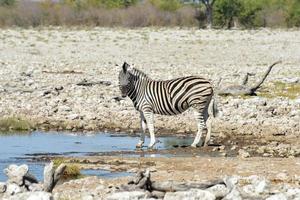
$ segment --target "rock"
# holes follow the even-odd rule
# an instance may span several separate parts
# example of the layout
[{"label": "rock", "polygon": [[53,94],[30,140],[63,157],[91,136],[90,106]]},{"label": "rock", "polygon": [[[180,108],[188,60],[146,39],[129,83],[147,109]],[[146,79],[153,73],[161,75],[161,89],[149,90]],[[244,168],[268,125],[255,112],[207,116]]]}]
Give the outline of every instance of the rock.
[{"label": "rock", "polygon": [[300,189],[298,188],[294,188],[292,189],[288,189],[286,193],[287,196],[291,199],[295,199],[299,200],[300,198]]},{"label": "rock", "polygon": [[44,169],[44,191],[51,191],[53,189],[53,185],[52,185],[54,181],[54,173],[55,171],[53,162],[52,162],[48,164],[47,164]]},{"label": "rock", "polygon": [[229,194],[228,194],[221,200],[241,200],[243,199],[240,193],[236,187],[234,187]]},{"label": "rock", "polygon": [[69,112],[73,110],[68,106],[62,105],[64,106],[59,106],[58,110],[62,112]]},{"label": "rock", "polygon": [[225,185],[221,184],[216,184],[218,185],[215,185],[207,189],[205,189],[215,195],[216,198],[222,198],[226,196],[230,191]]},{"label": "rock", "polygon": [[289,179],[287,178],[289,178],[287,173],[285,172],[280,172],[282,173],[278,173],[276,176],[276,180],[277,179],[281,181],[285,181]]},{"label": "rock", "polygon": [[197,189],[192,189],[187,191],[171,192],[167,192],[165,195],[164,200],[194,200],[198,199],[205,200],[214,200],[216,199],[215,195],[208,191]]},{"label": "rock", "polygon": [[24,183],[27,187],[34,183],[38,183],[38,181],[36,177],[32,174],[28,172],[24,177]]},{"label": "rock", "polygon": [[146,192],[140,191],[133,191],[131,192],[120,192],[114,193],[106,197],[108,198],[105,199],[110,200],[135,200],[144,199],[148,197],[148,194]]},{"label": "rock", "polygon": [[251,195],[259,195],[259,194],[264,192],[268,184],[265,178],[264,177],[260,177],[255,175],[252,175],[245,179],[245,180],[250,181],[251,184],[243,187],[244,192],[245,192]]},{"label": "rock", "polygon": [[40,192],[26,192],[17,194],[7,198],[2,199],[4,200],[51,200],[53,199],[51,193],[44,192],[38,191]]},{"label": "rock", "polygon": [[155,190],[151,192],[151,196],[157,199],[163,199],[165,195],[165,192],[159,191],[157,191]]},{"label": "rock", "polygon": [[230,177],[228,176],[223,179],[223,180],[226,185],[226,187],[231,191],[234,187],[235,189],[235,186],[238,182],[240,178],[239,176],[232,176]]},{"label": "rock", "polygon": [[271,196],[265,199],[268,200],[288,200],[288,198],[286,197],[287,196],[282,193],[278,193],[280,194],[276,194]]},{"label": "rock", "polygon": [[13,195],[17,194],[22,192],[22,190],[20,186],[18,184],[14,183],[9,183],[8,185],[7,183],[6,194]]},{"label": "rock", "polygon": [[239,157],[243,158],[247,158],[250,157],[250,154],[246,151],[242,149],[241,149],[237,152],[239,153]]},{"label": "rock", "polygon": [[26,165],[16,166],[18,165],[9,165],[9,167],[5,169],[4,168],[4,172],[8,177],[8,182],[11,183],[15,183],[20,186],[24,184],[24,177],[26,173],[27,175],[28,170],[28,166]]},{"label": "rock", "polygon": [[0,193],[4,193],[5,192],[7,187],[5,183],[1,182],[0,183]]},{"label": "rock", "polygon": [[43,184],[39,183],[37,184],[32,184],[28,187],[30,191],[34,192],[37,191],[42,191],[43,189]]},{"label": "rock", "polygon": [[77,114],[70,114],[72,115],[68,115],[67,118],[71,120],[79,119],[79,115]]}]

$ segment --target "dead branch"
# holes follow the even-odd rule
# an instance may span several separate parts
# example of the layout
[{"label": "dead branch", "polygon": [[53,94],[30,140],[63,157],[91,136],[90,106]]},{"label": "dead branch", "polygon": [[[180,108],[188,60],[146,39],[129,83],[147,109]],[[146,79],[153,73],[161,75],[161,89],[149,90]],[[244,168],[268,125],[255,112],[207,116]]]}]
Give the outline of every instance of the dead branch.
[{"label": "dead branch", "polygon": [[216,92],[220,95],[227,96],[227,95],[236,96],[244,96],[242,95],[254,96],[256,95],[256,91],[259,89],[266,79],[267,77],[270,73],[273,67],[277,64],[281,63],[281,61],[277,61],[270,66],[268,68],[261,80],[254,86],[250,87],[246,85],[248,81],[248,76],[252,74],[247,73],[247,74],[243,81],[242,85],[233,85],[226,88],[222,89],[218,92]]},{"label": "dead branch", "polygon": [[98,85],[103,85],[108,86],[112,84],[110,81],[102,81],[94,82],[90,82],[85,79],[82,80],[82,81],[76,84],[76,85],[81,86],[89,86],[87,87],[91,86]]}]

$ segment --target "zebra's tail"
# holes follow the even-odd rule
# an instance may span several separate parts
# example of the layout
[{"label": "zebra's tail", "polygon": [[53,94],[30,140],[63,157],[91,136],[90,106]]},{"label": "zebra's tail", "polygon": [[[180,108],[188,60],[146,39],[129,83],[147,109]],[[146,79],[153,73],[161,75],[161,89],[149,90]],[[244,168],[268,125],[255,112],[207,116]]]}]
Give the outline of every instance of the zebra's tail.
[{"label": "zebra's tail", "polygon": [[208,110],[209,108],[209,111],[208,112],[210,116],[215,117],[217,117],[219,112],[216,101],[215,96],[215,94],[211,99],[209,106]]}]

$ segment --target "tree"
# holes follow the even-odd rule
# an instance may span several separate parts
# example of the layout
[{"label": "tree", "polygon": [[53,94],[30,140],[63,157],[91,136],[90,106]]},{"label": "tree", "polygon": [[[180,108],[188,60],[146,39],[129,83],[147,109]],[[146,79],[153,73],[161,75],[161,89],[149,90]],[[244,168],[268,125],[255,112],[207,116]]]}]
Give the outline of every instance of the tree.
[{"label": "tree", "polygon": [[201,0],[201,2],[205,5],[206,9],[206,16],[207,24],[207,28],[210,28],[208,29],[212,28],[213,22],[213,6],[216,1],[217,0]]},{"label": "tree", "polygon": [[215,6],[215,14],[214,16],[218,24],[222,26],[227,25],[228,30],[229,29],[233,26],[234,22],[234,19],[238,17],[242,7],[241,0],[218,0],[218,2]]},{"label": "tree", "polygon": [[13,6],[15,4],[15,0],[0,0],[0,6]]}]

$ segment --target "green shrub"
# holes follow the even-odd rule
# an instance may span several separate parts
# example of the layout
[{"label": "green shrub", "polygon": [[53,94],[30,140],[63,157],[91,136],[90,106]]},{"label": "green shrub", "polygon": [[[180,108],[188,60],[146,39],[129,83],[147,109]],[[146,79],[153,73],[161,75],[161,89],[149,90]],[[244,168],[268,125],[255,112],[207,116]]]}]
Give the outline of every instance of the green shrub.
[{"label": "green shrub", "polygon": [[238,15],[238,19],[241,25],[242,25],[247,28],[249,28],[261,26],[263,25],[263,21],[260,19],[259,18],[260,11],[263,9],[263,1],[257,0],[258,1],[248,0],[243,0],[242,2],[240,11]]},{"label": "green shrub", "polygon": [[213,15],[215,24],[222,27],[226,26],[227,28],[231,28],[233,25],[235,18],[237,18],[241,10],[242,6],[241,0],[217,0],[215,4],[214,5],[214,10]]},{"label": "green shrub", "polygon": [[30,131],[32,129],[32,125],[30,121],[24,118],[18,117],[6,117],[8,118],[4,118],[0,119],[0,130],[1,132],[16,131]]},{"label": "green shrub", "polygon": [[288,27],[300,27],[300,1],[298,0],[294,0],[287,8],[287,19],[286,19]]},{"label": "green shrub", "polygon": [[0,0],[0,6],[11,6],[15,5],[16,1],[14,0]]},{"label": "green shrub", "polygon": [[150,0],[151,4],[152,4],[158,8],[165,11],[174,11],[180,8],[181,6],[181,4],[179,0]]},{"label": "green shrub", "polygon": [[80,178],[82,176],[79,168],[77,165],[68,163],[65,163],[65,160],[62,158],[56,158],[53,162],[56,169],[60,164],[66,164],[66,168],[63,174],[63,179],[73,179]]}]

